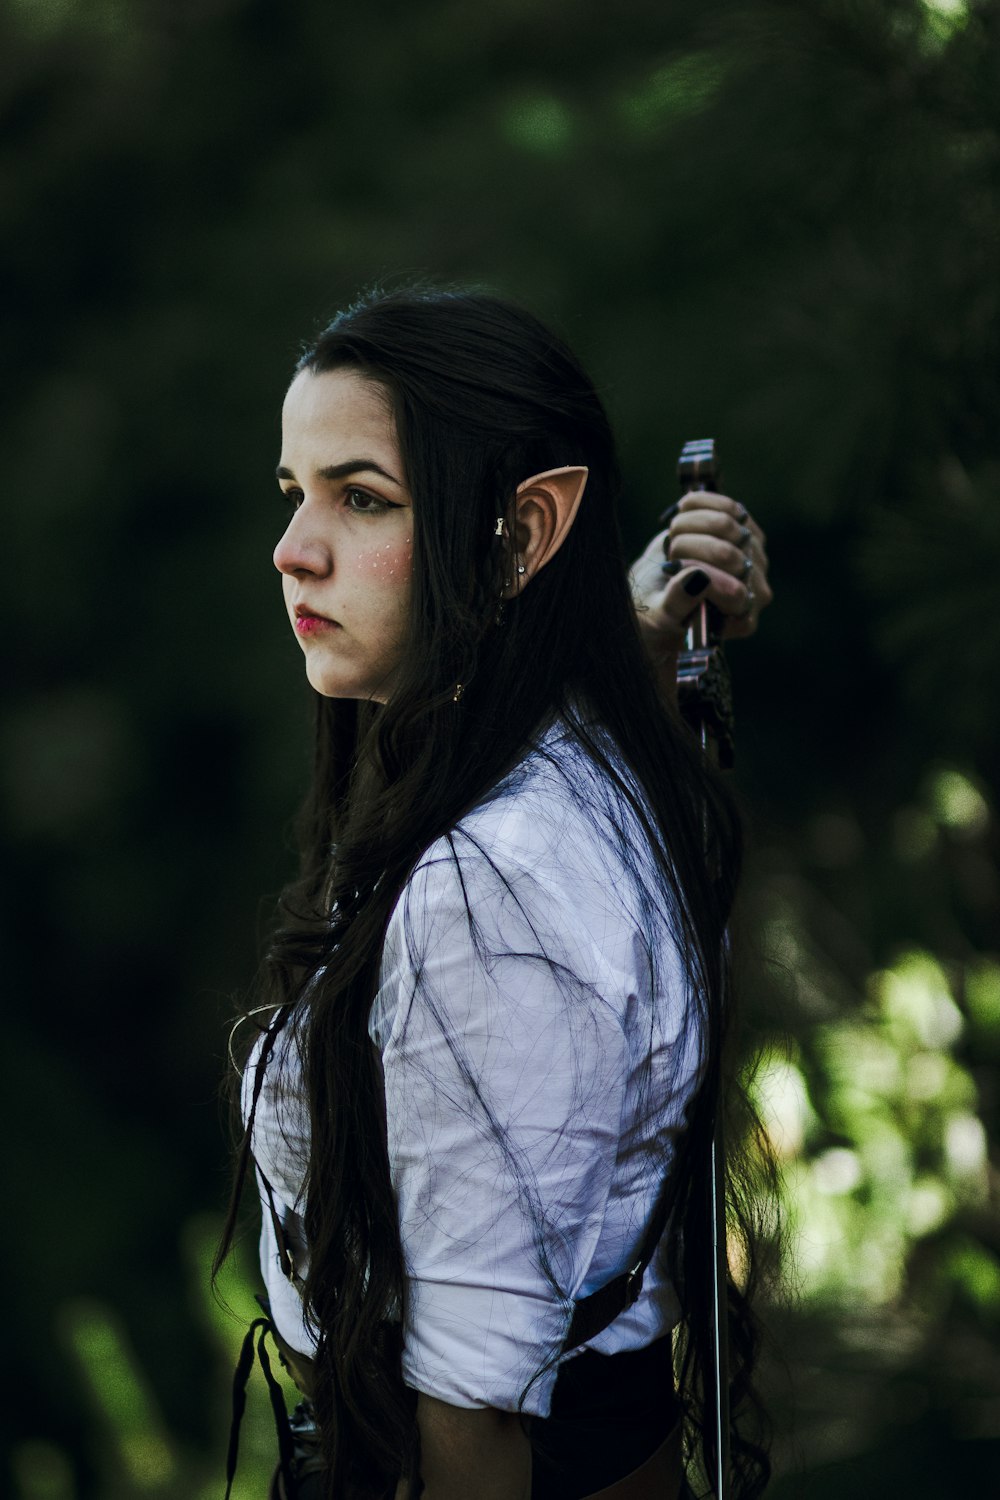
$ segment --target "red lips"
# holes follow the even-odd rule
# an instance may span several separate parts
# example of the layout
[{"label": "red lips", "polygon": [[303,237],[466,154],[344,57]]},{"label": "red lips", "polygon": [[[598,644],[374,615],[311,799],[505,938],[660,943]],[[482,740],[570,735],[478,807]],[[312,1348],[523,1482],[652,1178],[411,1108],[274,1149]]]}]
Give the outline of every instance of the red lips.
[{"label": "red lips", "polygon": [[305,603],[297,603],[294,607],[295,618],[294,625],[297,634],[304,636],[316,634],[323,631],[341,628],[338,622],[318,613]]}]

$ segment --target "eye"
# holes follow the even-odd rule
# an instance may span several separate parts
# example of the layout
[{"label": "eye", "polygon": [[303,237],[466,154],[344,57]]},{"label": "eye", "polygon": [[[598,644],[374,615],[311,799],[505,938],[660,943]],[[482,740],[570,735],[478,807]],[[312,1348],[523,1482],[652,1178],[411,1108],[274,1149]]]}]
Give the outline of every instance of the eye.
[{"label": "eye", "polygon": [[345,492],[345,501],[348,509],[358,514],[379,514],[398,507],[391,502],[375,496],[360,488],[350,487]]},{"label": "eye", "polygon": [[302,490],[296,487],[289,487],[291,488],[281,490],[282,498],[293,511],[298,509],[304,498]]}]

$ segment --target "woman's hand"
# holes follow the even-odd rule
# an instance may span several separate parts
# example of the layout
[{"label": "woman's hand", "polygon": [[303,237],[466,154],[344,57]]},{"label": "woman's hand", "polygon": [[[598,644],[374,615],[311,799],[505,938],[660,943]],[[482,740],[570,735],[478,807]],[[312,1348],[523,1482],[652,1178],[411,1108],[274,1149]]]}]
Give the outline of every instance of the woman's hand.
[{"label": "woman's hand", "polygon": [[709,600],[724,615],[723,638],[747,637],[755,632],[761,611],[771,602],[765,534],[741,504],[730,497],[706,490],[687,493],[674,508],[667,530],[656,535],[630,570],[639,626],[666,689],[675,691],[677,662],[691,614],[702,600]]}]

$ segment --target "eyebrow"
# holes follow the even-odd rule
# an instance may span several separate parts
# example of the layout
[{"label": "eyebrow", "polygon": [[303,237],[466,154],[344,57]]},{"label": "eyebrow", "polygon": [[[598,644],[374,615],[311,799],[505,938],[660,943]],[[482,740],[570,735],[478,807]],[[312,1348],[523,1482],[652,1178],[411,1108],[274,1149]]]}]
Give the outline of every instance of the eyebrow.
[{"label": "eyebrow", "polygon": [[[394,484],[402,488],[401,481],[370,459],[357,458],[320,468],[316,472],[318,478],[335,481],[363,471],[375,473]],[[280,464],[275,471],[278,480],[294,480],[295,476],[292,470]]]}]

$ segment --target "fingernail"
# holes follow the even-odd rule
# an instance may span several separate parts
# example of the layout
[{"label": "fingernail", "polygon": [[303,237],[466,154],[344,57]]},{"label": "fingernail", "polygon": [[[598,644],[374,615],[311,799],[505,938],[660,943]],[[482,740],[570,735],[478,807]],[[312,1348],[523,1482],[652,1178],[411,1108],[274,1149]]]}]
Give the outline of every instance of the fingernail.
[{"label": "fingernail", "polygon": [[693,596],[702,592],[708,587],[710,580],[708,575],[700,569],[696,569],[685,580],[683,586],[684,590],[688,595]]},{"label": "fingernail", "polygon": [[679,502],[676,502],[661,513],[659,517],[659,521],[661,525],[668,525],[673,518],[679,513]]},{"label": "fingernail", "polygon": [[661,565],[661,573],[667,577],[672,577],[681,571],[683,564],[675,560],[668,560]]}]

